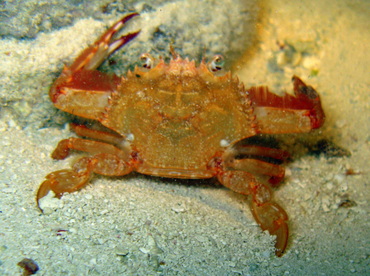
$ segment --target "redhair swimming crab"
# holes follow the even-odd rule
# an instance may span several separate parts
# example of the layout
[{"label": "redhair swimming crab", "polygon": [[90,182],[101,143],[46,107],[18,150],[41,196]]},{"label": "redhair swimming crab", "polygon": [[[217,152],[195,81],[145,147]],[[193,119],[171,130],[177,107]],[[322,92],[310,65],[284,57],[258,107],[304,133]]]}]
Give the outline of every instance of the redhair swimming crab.
[{"label": "redhair swimming crab", "polygon": [[[50,98],[57,108],[78,116],[95,120],[105,127],[106,131],[91,129],[82,125],[72,124],[75,133],[88,139],[74,137],[60,141],[52,155],[54,159],[66,159],[71,149],[86,152],[91,156],[81,158],[70,168],[49,173],[37,192],[37,202],[52,190],[59,199],[66,192],[74,192],[86,186],[94,173],[109,176],[123,176],[133,171],[143,174],[170,178],[197,179],[217,178],[218,182],[236,192],[250,196],[251,212],[261,228],[276,236],[276,255],[281,256],[286,248],[288,237],[287,213],[273,198],[270,184],[277,184],[283,179],[285,171],[283,167],[265,160],[283,160],[288,156],[285,151],[249,143],[239,143],[250,137],[260,134],[303,133],[320,127],[325,119],[318,93],[297,77],[293,77],[294,96],[288,94],[277,96],[264,87],[252,87],[247,89],[229,72],[219,76],[221,56],[217,56],[208,64],[203,60],[197,67],[194,61],[183,59],[173,51],[173,58],[167,65],[162,58],[156,62],[149,54],[141,55],[142,66],[128,72],[125,77],[106,74],[96,70],[107,57],[138,35],[140,31],[127,34],[115,40],[114,35],[124,26],[127,21],[138,14],[132,13],[122,18],[103,34],[94,44],[83,51],[69,67],[65,67],[50,89]],[[259,176],[263,176],[269,180],[263,182]]]}]

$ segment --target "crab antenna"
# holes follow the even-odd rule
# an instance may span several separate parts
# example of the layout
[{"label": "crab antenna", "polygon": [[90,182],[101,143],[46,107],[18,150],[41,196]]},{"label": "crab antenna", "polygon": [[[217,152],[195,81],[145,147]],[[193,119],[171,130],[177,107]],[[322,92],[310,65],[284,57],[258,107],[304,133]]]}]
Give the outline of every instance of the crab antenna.
[{"label": "crab antenna", "polygon": [[206,54],[207,50],[206,46],[204,46],[203,51],[202,62],[204,62],[205,64],[206,60]]},{"label": "crab antenna", "polygon": [[179,55],[175,50],[172,43],[171,43],[169,47],[170,47],[170,51],[172,55],[173,59],[177,59],[179,56]]}]

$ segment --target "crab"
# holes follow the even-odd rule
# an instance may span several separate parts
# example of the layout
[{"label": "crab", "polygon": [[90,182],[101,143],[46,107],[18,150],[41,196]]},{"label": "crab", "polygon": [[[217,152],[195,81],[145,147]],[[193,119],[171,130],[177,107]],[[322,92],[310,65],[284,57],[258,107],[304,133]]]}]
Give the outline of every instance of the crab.
[{"label": "crab", "polygon": [[142,64],[122,77],[107,74],[96,70],[107,57],[137,36],[140,31],[130,33],[114,39],[115,34],[132,18],[139,14],[132,13],[122,18],[104,33],[94,44],[83,51],[70,66],[66,67],[51,87],[49,95],[55,107],[71,114],[98,121],[105,130],[99,130],[76,124],[70,125],[77,135],[85,138],[73,137],[60,141],[51,157],[58,160],[67,158],[71,150],[87,152],[90,156],[79,158],[70,169],[64,169],[50,173],[38,189],[36,200],[40,209],[40,200],[52,190],[58,199],[66,192],[74,192],[86,186],[93,175],[124,176],[131,172],[167,178],[194,179],[216,178],[219,183],[238,193],[249,196],[249,203],[252,214],[261,228],[276,236],[275,251],[277,256],[282,256],[286,248],[288,239],[288,216],[282,207],[274,200],[271,187],[282,181],[286,170],[279,164],[289,156],[286,151],[254,144],[250,138],[262,134],[305,133],[322,126],[325,117],[318,93],[296,76],[292,77],[294,96],[286,93],[281,97],[271,93],[267,87],[252,87],[246,90],[242,83],[228,71],[223,74],[221,56],[216,56],[207,64],[204,58],[197,67],[194,61],[182,58],[172,49],[173,57],[168,64],[161,58],[157,61],[148,54],[141,55]]}]

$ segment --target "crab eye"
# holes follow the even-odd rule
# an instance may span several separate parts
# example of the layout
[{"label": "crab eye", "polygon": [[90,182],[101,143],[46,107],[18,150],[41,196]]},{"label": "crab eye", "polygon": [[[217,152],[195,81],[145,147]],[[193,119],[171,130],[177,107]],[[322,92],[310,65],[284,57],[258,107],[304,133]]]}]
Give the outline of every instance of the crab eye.
[{"label": "crab eye", "polygon": [[214,73],[221,72],[223,70],[224,62],[224,58],[220,55],[215,55],[212,60],[208,63],[208,67],[210,71]]},{"label": "crab eye", "polygon": [[145,53],[140,56],[140,60],[141,68],[145,70],[145,71],[149,71],[150,69],[154,67],[155,60],[154,59],[150,54],[146,53]]}]

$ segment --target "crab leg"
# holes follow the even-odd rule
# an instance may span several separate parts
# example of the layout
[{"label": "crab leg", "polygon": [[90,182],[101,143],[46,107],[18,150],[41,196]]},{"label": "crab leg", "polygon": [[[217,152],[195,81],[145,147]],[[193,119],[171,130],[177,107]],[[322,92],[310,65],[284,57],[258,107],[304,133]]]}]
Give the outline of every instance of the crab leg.
[{"label": "crab leg", "polygon": [[236,145],[234,147],[236,154],[240,155],[253,156],[259,156],[272,158],[278,160],[282,160],[282,161],[286,160],[289,156],[289,153],[283,150],[279,149],[265,147],[252,145]]},{"label": "crab leg", "polygon": [[48,194],[52,190],[59,199],[63,193],[77,191],[86,185],[94,173],[105,175],[118,176],[126,175],[132,171],[134,166],[134,161],[131,160],[131,155],[109,144],[78,138],[71,138],[60,141],[52,156],[55,159],[63,159],[68,156],[70,149],[85,151],[93,154],[93,157],[84,157],[78,160],[72,167],[72,169],[67,169],[56,171],[46,176],[46,180],[41,184],[36,197],[37,203],[40,209],[39,200]]},{"label": "crab leg", "polygon": [[289,153],[283,150],[252,145],[236,145],[224,153],[224,165],[229,169],[235,170],[240,170],[262,175],[269,176],[268,180],[270,184],[278,184],[283,180],[285,173],[284,167],[271,163],[267,161],[261,160],[258,158],[271,158],[279,162],[286,160],[289,156]]},{"label": "crab leg", "polygon": [[255,159],[238,159],[233,161],[233,169],[246,171],[252,173],[265,175],[270,177],[268,181],[272,184],[276,184],[280,182],[284,177],[285,173],[285,171],[284,167]]},{"label": "crab leg", "polygon": [[84,125],[80,125],[72,123],[71,122],[70,126],[73,131],[78,135],[84,137],[88,137],[93,139],[98,140],[111,144],[119,145],[123,144],[124,140],[125,139],[121,136],[110,133],[107,133],[107,132],[90,129]]},{"label": "crab leg", "polygon": [[112,154],[118,157],[123,159],[127,156],[124,151],[121,150],[112,145],[106,143],[95,141],[79,138],[72,137],[67,139],[61,140],[56,148],[52,154],[53,159],[61,160],[66,158],[69,154],[70,149],[88,152],[93,154],[106,153]]},{"label": "crab leg", "polygon": [[297,133],[308,132],[313,129],[321,127],[325,120],[325,116],[321,104],[319,95],[311,86],[307,86],[302,80],[295,76],[292,79],[295,97],[288,94],[280,97],[270,92],[267,87],[253,87],[247,90],[250,99],[254,104],[254,111],[259,129],[259,133],[275,134],[282,133]]},{"label": "crab leg", "polygon": [[227,170],[218,174],[218,181],[225,186],[238,193],[248,195],[252,195],[251,211],[257,222],[261,226],[262,230],[268,230],[271,235],[276,235],[275,252],[278,257],[282,256],[287,245],[288,233],[289,232],[287,223],[288,217],[283,208],[273,201],[271,190],[265,185],[257,181],[252,174],[244,171],[232,170]]}]

